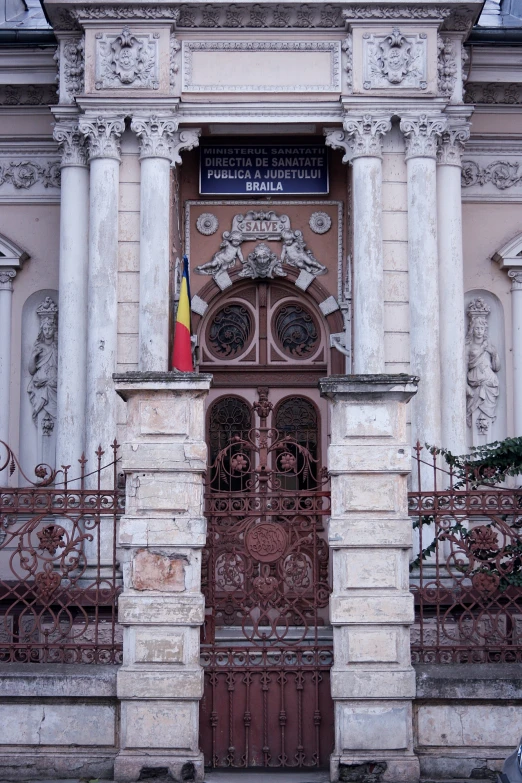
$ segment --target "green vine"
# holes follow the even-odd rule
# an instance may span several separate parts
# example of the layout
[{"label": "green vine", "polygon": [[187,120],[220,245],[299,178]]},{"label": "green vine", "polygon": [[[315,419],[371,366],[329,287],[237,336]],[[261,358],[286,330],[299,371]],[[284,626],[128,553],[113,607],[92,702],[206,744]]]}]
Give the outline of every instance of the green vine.
[{"label": "green vine", "polygon": [[522,437],[506,438],[506,439],[475,447],[467,455],[455,455],[447,449],[435,447],[426,444],[426,447],[433,456],[440,454],[453,472],[457,480],[453,485],[456,490],[468,485],[470,489],[477,489],[484,486],[489,487],[495,486],[505,481],[508,476],[516,476],[522,473]]}]

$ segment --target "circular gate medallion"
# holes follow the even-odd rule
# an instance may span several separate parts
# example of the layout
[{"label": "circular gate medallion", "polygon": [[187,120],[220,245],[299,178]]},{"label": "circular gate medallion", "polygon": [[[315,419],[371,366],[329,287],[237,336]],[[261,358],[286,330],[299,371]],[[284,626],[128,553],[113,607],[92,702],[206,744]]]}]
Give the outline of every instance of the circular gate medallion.
[{"label": "circular gate medallion", "polygon": [[252,526],[246,535],[245,545],[249,553],[255,560],[266,563],[274,562],[282,556],[286,550],[288,541],[286,533],[281,526],[271,522],[267,522]]}]

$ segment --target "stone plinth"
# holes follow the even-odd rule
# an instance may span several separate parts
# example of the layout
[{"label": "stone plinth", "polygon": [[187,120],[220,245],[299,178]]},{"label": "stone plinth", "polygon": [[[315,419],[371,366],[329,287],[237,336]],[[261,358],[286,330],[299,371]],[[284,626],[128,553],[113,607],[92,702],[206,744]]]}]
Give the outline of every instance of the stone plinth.
[{"label": "stone plinth", "polygon": [[411,452],[406,435],[406,404],[415,393],[418,379],[404,375],[330,376],[320,381],[321,394],[330,400],[331,438],[328,454],[328,467],[331,474],[332,512],[329,530],[329,543],[332,551],[333,585],[330,607],[330,617],[334,632],[334,663],[331,674],[332,694],[335,704],[335,749],[331,759],[331,779],[336,782],[342,774],[342,766],[373,762],[385,762],[384,781],[418,781],[419,763],[413,752],[412,719],[412,700],[415,695],[415,676],[410,660],[409,628],[414,618],[413,597],[409,591],[409,553],[411,545],[411,524],[407,514],[407,479],[411,466]]},{"label": "stone plinth", "polygon": [[118,674],[117,693],[121,703],[121,737],[120,752],[115,763],[115,780],[135,782],[146,767],[145,775],[167,768],[174,780],[203,780],[203,759],[199,749],[198,703],[203,694],[203,674],[199,661],[199,636],[204,617],[204,600],[201,590],[201,551],[206,539],[206,524],[203,515],[203,474],[206,468],[206,457],[204,404],[212,376],[192,373],[130,373],[114,376],[117,392],[127,403],[128,415],[126,437],[122,450],[122,468],[126,475],[126,512],[120,523],[119,544],[124,550],[124,591],[119,600],[119,621],[124,627],[124,663]]}]

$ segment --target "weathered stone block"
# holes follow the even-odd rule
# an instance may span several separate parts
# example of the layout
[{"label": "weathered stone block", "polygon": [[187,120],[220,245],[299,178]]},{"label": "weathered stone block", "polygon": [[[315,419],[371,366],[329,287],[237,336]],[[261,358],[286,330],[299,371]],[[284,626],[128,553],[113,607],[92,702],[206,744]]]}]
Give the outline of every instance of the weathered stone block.
[{"label": "weathered stone block", "polygon": [[336,594],[354,588],[362,589],[385,588],[407,589],[408,585],[404,578],[404,564],[405,556],[402,551],[387,550],[384,554],[372,549],[343,549],[333,552],[333,589]]},{"label": "weathered stone block", "polygon": [[178,556],[162,554],[145,549],[140,549],[135,554],[132,564],[132,585],[135,590],[156,590],[162,592],[183,592],[185,588],[185,561]]},{"label": "weathered stone block", "polygon": [[117,691],[119,699],[201,699],[203,695],[203,670],[199,667],[195,669],[181,668],[177,669],[170,667],[165,671],[156,670],[152,671],[123,668],[118,671]]},{"label": "weathered stone block", "polygon": [[452,703],[439,705],[418,705],[418,732],[417,743],[421,746],[456,747],[495,747],[516,748],[520,738],[520,706],[510,704],[481,704]]},{"label": "weathered stone block", "polygon": [[413,624],[414,616],[413,595],[400,593],[376,595],[362,595],[353,593],[349,595],[332,595],[330,599],[330,617],[332,624],[357,624],[364,625],[373,623],[386,625],[395,624]]},{"label": "weathered stone block", "polygon": [[180,516],[146,517],[136,517],[126,515],[120,519],[119,534],[119,544],[124,547],[133,546],[159,546],[201,548],[205,546],[206,540],[206,520],[202,517],[193,518]]},{"label": "weathered stone block", "polygon": [[362,449],[360,444],[350,444],[348,445],[331,445],[328,450],[328,461],[329,469],[332,473],[341,472],[353,473],[373,471],[388,473],[397,472],[409,475],[411,468],[411,461],[410,448],[405,444],[382,445],[366,444]]},{"label": "weathered stone block", "polygon": [[55,704],[46,702],[41,704],[17,703],[8,703],[0,704],[0,745],[49,745],[110,746],[115,744],[115,706],[95,704]]},{"label": "weathered stone block", "polygon": [[144,749],[168,749],[174,752],[179,751],[188,751],[197,752],[199,740],[198,731],[198,713],[199,705],[197,701],[191,701],[173,700],[169,701],[123,701],[121,707],[121,747],[125,749],[129,748]]},{"label": "weathered stone block", "polygon": [[396,670],[392,669],[382,670],[362,668],[338,669],[336,663],[331,671],[331,692],[334,699],[348,698],[353,699],[413,699],[415,695],[415,674],[413,670]]},{"label": "weathered stone block", "polygon": [[391,518],[368,517],[358,518],[350,515],[349,523],[343,518],[332,517],[329,524],[329,543],[332,548],[345,547],[359,547],[359,546],[380,548],[387,547],[408,549],[411,545],[412,533],[411,521],[407,516]]},{"label": "weathered stone block", "polygon": [[201,625],[204,620],[204,597],[200,594],[153,595],[144,593],[140,595],[120,595],[118,603],[118,614],[119,622],[124,625],[138,624],[143,625]]},{"label": "weathered stone block", "polygon": [[384,513],[399,510],[406,512],[405,505],[406,501],[399,489],[398,477],[394,475],[368,474],[332,476],[332,486],[331,490],[332,504],[332,515],[337,516],[360,512],[379,512]]},{"label": "weathered stone block", "polygon": [[341,753],[362,751],[407,750],[411,745],[411,705],[407,702],[403,704],[395,702],[376,704],[360,704],[338,701],[335,706],[336,711],[337,745]]},{"label": "weathered stone block", "polygon": [[339,403],[332,406],[332,444],[341,443],[347,439],[399,439],[402,434],[400,416],[397,403],[392,401],[388,403]]},{"label": "weathered stone block", "polygon": [[190,516],[197,517],[201,515],[203,496],[202,479],[200,475],[193,475],[185,471],[179,474],[173,475],[158,473],[149,473],[134,475],[127,482],[127,502],[126,509],[129,514],[147,514],[151,512],[167,512],[174,515],[185,513]]},{"label": "weathered stone block", "polygon": [[133,651],[128,650],[130,660],[125,663],[155,663],[181,664],[185,663],[185,636],[186,632],[181,629],[172,630],[167,628],[153,629],[147,628],[145,629],[138,627],[132,629],[133,639],[127,646],[134,645]]},{"label": "weathered stone block", "polygon": [[350,626],[337,628],[334,632],[335,657],[336,665],[341,667],[345,664],[354,663],[399,663],[399,636],[401,632],[401,628],[354,628]]}]

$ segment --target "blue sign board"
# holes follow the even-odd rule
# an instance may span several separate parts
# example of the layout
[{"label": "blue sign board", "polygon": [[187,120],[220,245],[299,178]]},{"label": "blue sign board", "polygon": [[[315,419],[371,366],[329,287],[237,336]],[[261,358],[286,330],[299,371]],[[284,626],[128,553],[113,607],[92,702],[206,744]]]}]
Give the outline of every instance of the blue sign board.
[{"label": "blue sign board", "polygon": [[327,195],[329,190],[327,148],[321,143],[296,144],[279,143],[210,144],[203,142],[200,146],[200,195]]}]

